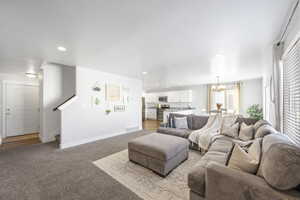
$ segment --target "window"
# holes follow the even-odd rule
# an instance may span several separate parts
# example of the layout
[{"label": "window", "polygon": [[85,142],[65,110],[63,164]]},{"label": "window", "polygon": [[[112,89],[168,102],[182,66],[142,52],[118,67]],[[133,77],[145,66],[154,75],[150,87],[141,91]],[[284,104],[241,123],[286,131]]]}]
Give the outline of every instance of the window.
[{"label": "window", "polygon": [[281,91],[282,97],[282,124],[283,132],[288,135],[289,138],[296,144],[300,145],[300,43],[298,40],[293,47],[285,54],[283,58],[282,75],[282,85]]},{"label": "window", "polygon": [[237,114],[239,113],[239,84],[228,84],[224,90],[222,91],[216,91],[212,90],[212,86],[209,86],[209,101],[208,110],[210,111],[217,110],[217,104],[222,104],[222,108],[228,113]]}]

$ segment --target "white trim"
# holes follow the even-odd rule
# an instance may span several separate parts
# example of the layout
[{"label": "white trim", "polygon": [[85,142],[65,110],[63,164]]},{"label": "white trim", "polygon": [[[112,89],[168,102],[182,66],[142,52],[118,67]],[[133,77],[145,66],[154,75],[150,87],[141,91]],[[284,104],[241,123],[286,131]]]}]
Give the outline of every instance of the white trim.
[{"label": "white trim", "polygon": [[[55,135],[58,135],[59,133],[59,129],[58,129],[54,131],[53,131],[49,134],[45,135],[47,136],[43,135],[41,138],[40,136],[42,143],[46,143],[55,141]],[[39,135],[41,135],[40,133]]]},{"label": "white trim", "polygon": [[1,118],[2,123],[1,138],[5,138],[5,108],[4,110],[5,104],[5,97],[4,93],[5,95],[4,86],[4,81],[0,81],[1,85],[0,87],[1,87],[2,92],[1,96],[2,94],[2,103],[1,107],[2,119]]},{"label": "white trim", "polygon": [[6,138],[6,115],[5,110],[6,100],[5,96],[6,98],[6,83],[5,81],[1,81],[2,91],[2,138]]},{"label": "white trim", "polygon": [[128,131],[126,131],[115,133],[109,135],[95,136],[97,137],[87,138],[79,141],[67,143],[63,144],[61,140],[60,146],[60,149],[64,149],[80,145],[88,143],[94,142],[98,140],[101,140],[113,137],[120,135],[128,134],[131,133],[143,130],[141,129],[137,129],[137,130],[126,132]]}]

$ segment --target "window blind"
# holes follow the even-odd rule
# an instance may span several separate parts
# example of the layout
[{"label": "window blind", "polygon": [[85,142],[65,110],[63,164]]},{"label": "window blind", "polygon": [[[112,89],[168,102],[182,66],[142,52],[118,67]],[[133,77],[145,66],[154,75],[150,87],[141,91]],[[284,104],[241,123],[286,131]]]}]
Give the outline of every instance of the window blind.
[{"label": "window blind", "polygon": [[282,76],[282,118],[283,132],[288,135],[288,136],[295,144],[300,145],[300,43],[298,40],[293,47],[288,52],[283,59]]}]

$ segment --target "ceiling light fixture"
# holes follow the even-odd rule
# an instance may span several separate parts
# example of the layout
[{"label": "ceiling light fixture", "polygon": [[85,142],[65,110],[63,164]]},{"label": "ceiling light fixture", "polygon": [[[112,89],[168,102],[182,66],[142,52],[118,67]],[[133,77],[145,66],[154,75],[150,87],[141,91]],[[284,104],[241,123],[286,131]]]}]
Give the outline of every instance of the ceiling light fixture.
[{"label": "ceiling light fixture", "polygon": [[25,73],[25,75],[29,78],[37,78],[38,75],[35,73]]},{"label": "ceiling light fixture", "polygon": [[221,92],[225,90],[226,90],[226,86],[221,84],[220,83],[219,78],[221,77],[217,76],[216,79],[217,77],[217,84],[213,85],[212,85],[211,89],[213,90],[211,91]]},{"label": "ceiling light fixture", "polygon": [[145,71],[141,73],[143,74],[144,75],[148,74],[149,73]]},{"label": "ceiling light fixture", "polygon": [[58,46],[57,49],[58,50],[62,52],[66,52],[68,50],[66,48],[62,46]]}]

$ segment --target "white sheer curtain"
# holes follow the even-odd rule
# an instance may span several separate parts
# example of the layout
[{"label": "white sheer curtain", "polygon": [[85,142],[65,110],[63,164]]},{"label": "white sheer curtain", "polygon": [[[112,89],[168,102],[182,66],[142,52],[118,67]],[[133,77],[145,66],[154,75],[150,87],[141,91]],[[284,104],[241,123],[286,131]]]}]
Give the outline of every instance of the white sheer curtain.
[{"label": "white sheer curtain", "polygon": [[280,68],[281,60],[283,53],[283,51],[284,43],[279,43],[273,46],[273,65],[271,81],[270,93],[271,105],[270,110],[270,114],[272,121],[273,126],[279,131],[281,130],[281,115],[280,108],[281,110],[280,99],[280,81],[281,83],[280,77],[281,79],[280,72]]}]

